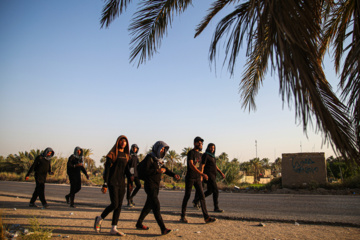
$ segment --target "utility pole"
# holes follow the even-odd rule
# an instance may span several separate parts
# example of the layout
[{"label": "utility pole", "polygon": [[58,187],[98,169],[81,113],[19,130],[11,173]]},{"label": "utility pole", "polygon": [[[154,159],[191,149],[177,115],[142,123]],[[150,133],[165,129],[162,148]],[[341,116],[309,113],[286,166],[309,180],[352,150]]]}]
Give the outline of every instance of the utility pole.
[{"label": "utility pole", "polygon": [[257,157],[257,140],[255,140],[256,153],[256,159]]}]

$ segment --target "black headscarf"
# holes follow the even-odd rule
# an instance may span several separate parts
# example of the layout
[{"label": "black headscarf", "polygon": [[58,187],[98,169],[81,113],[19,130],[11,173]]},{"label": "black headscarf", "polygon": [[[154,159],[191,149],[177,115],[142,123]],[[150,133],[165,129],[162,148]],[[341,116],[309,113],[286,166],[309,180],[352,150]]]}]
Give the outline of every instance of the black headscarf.
[{"label": "black headscarf", "polygon": [[160,163],[164,162],[162,161],[163,157],[162,158],[160,152],[162,148],[165,148],[164,155],[165,157],[167,150],[168,152],[169,147],[165,142],[161,141],[157,141],[153,146],[152,148],[152,152],[150,153],[153,158]]},{"label": "black headscarf", "polygon": [[[49,161],[54,155],[54,152],[52,148],[49,147],[45,149],[42,155],[45,159]],[[51,155],[49,156],[46,155],[50,152],[51,152]]]}]

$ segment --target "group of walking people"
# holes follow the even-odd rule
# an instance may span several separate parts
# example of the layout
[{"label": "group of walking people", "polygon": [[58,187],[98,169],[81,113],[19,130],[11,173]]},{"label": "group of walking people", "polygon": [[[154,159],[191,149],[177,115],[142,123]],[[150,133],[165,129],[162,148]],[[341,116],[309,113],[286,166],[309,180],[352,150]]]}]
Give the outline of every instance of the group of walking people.
[{"label": "group of walking people", "polygon": [[[152,209],[155,218],[160,228],[162,236],[172,232],[165,225],[160,212],[160,203],[158,197],[162,173],[180,181],[180,176],[175,174],[166,167],[164,163],[164,158],[170,147],[163,141],[157,141],[153,146],[151,151],[140,164],[137,155],[138,147],[135,143],[129,149],[129,143],[126,136],[122,135],[117,138],[115,144],[106,156],[105,166],[103,175],[104,183],[101,189],[102,193],[109,193],[111,204],[105,208],[101,215],[95,217],[94,224],[94,229],[98,234],[101,230],[102,221],[113,211],[112,222],[111,235],[124,236],[117,228],[123,200],[127,185],[127,190],[126,194],[129,208],[134,206],[133,198],[141,187],[140,179],[144,181],[144,189],[147,196],[146,201],[135,226],[138,230],[146,230],[150,229],[142,223]],[[209,216],[206,206],[205,198],[213,193],[214,209],[215,212],[222,212],[218,205],[218,189],[216,183],[216,173],[219,172],[224,179],[225,176],[216,165],[215,152],[215,145],[210,142],[204,154],[201,153],[204,140],[198,136],[194,140],[194,148],[187,153],[187,170],[185,178],[185,194],[182,203],[180,222],[185,223],[189,222],[186,218],[186,212],[187,204],[190,198],[193,185],[197,189],[193,203],[195,207],[202,210],[205,223],[211,223],[216,221],[216,218]],[[35,171],[36,188],[29,204],[30,207],[36,207],[35,202],[38,196],[44,208],[48,207],[44,194],[46,175],[51,172],[50,159],[54,155],[54,151],[50,148],[46,148],[42,155],[37,157],[26,176],[27,181],[31,172]],[[67,165],[67,171],[70,181],[70,193],[65,196],[66,201],[71,207],[75,207],[74,203],[75,195],[81,188],[81,173],[82,171],[89,180],[89,177],[83,165],[83,151],[80,147],[76,147],[73,154],[69,157]],[[207,191],[203,193],[203,182],[207,183]],[[127,177],[127,184],[124,182]]]}]

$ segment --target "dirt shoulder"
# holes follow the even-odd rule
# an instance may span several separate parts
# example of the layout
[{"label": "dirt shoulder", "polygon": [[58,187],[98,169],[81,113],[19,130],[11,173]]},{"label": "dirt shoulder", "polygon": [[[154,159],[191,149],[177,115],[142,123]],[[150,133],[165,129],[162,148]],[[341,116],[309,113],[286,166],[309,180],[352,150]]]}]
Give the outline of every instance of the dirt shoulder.
[{"label": "dirt shoulder", "polygon": [[[195,217],[188,217],[190,224],[180,224],[178,216],[163,214],[163,218],[167,227],[176,230],[167,236],[160,236],[160,230],[151,212],[145,220],[144,225],[150,226],[150,230],[146,231],[136,230],[134,226],[139,215],[139,211],[135,211],[131,209],[123,208],[118,225],[118,228],[128,235],[123,239],[172,239],[176,238],[187,239],[294,239],[357,239],[360,235],[360,228],[332,226],[313,225],[265,222],[263,227],[259,226],[259,222],[225,220],[221,219],[214,223],[210,224],[204,224],[203,219]],[[111,213],[103,223],[102,228],[102,233],[96,234],[93,229],[93,219],[102,212],[103,208],[80,206],[75,209],[69,208],[66,204],[49,201],[50,208],[43,210],[39,208],[28,208],[28,199],[4,196],[0,196],[0,210],[5,224],[9,226],[19,224],[23,227],[29,227],[29,219],[36,217],[42,226],[49,227],[53,229],[52,239],[119,239],[120,237],[111,236],[107,233],[110,231],[112,214]]]}]

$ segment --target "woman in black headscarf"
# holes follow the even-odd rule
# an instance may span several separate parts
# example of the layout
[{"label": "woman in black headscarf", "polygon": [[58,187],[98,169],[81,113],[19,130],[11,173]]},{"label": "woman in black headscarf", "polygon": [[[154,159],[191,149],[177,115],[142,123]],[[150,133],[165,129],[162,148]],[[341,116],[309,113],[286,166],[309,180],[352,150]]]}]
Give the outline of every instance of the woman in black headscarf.
[{"label": "woman in black headscarf", "polygon": [[[216,173],[219,172],[224,179],[226,177],[218,167],[217,168],[216,161],[215,153],[216,149],[215,144],[211,143],[209,143],[207,147],[206,152],[202,155],[202,159],[201,161],[204,166],[204,173],[208,176],[208,180],[204,180],[204,183],[208,184],[207,185],[207,191],[204,192],[205,197],[209,196],[209,195],[213,194],[214,211],[217,212],[223,212],[223,210],[219,208],[218,200],[219,194],[219,193],[216,181]],[[197,193],[196,196],[193,202],[196,206],[199,202],[199,196]]]},{"label": "woman in black headscarf", "polygon": [[125,236],[125,234],[117,230],[117,225],[119,218],[122,204],[125,193],[125,175],[131,177],[127,167],[127,163],[129,159],[129,145],[128,140],[125,135],[121,135],[117,140],[114,146],[106,156],[106,160],[104,172],[104,184],[101,191],[105,194],[107,192],[107,188],[109,188],[109,192],[111,203],[108,207],[107,206],[101,215],[95,218],[94,228],[96,232],[100,232],[102,220],[111,212],[113,211],[112,224],[110,235]]},{"label": "woman in black headscarf", "polygon": [[164,166],[163,158],[170,147],[166,143],[162,141],[157,141],[152,148],[152,152],[145,157],[144,161],[145,166],[144,177],[144,188],[147,195],[147,199],[137,222],[136,228],[142,230],[146,230],[150,229],[142,224],[145,218],[149,213],[152,210],[156,220],[161,230],[161,234],[165,235],[171,232],[171,230],[166,228],[161,215],[160,210],[160,203],[158,197],[159,192],[159,188],[162,172],[178,180],[180,179],[180,175],[176,175]]}]

